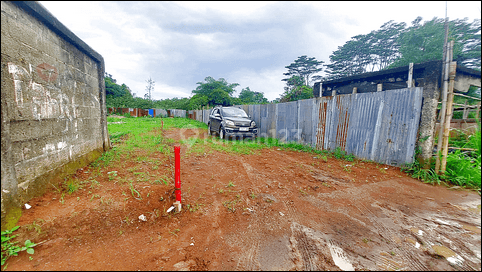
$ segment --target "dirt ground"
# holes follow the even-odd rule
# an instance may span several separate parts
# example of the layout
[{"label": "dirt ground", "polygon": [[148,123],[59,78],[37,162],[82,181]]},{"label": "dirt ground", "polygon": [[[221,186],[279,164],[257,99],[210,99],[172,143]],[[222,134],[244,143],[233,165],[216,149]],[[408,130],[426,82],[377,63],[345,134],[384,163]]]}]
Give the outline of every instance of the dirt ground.
[{"label": "dirt ground", "polygon": [[[204,153],[194,152],[189,145],[181,145],[182,209],[180,213],[165,213],[174,201],[174,158],[157,152],[150,154],[140,151],[112,167],[102,168],[89,166],[78,170],[73,179],[82,182],[82,188],[70,194],[53,190],[28,202],[33,207],[24,211],[19,223],[19,242],[28,239],[43,243],[35,247],[35,255],[23,253],[8,260],[6,270],[477,270],[481,270],[481,198],[477,192],[429,185],[409,177],[398,168],[365,161],[351,162],[330,158],[326,161],[319,155],[276,148],[259,150],[255,155],[242,155],[206,149]],[[163,132],[165,137],[172,139],[171,148],[181,139],[192,137],[208,138],[206,129],[172,129]],[[138,217],[142,215],[146,217],[145,222]],[[128,180],[133,180],[132,191]]]}]

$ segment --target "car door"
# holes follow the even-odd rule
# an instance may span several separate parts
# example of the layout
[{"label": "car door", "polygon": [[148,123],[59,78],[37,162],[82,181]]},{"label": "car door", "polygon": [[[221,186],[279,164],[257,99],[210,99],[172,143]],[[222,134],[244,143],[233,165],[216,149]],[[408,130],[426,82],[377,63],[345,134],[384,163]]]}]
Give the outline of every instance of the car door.
[{"label": "car door", "polygon": [[216,109],[214,109],[211,116],[210,115],[211,122],[211,126],[213,130],[214,131],[219,132],[219,130],[221,123],[222,119],[220,115],[220,111],[217,107]]}]

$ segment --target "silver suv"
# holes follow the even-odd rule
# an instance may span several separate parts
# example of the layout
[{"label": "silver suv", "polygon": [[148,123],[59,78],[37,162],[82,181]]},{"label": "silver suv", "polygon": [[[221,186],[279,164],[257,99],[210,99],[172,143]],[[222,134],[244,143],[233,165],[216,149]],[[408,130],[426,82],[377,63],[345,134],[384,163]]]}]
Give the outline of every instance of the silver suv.
[{"label": "silver suv", "polygon": [[208,127],[208,132],[211,136],[212,132],[219,134],[219,137],[222,139],[230,137],[251,138],[253,139],[257,137],[258,133],[258,129],[255,122],[248,116],[244,110],[236,107],[227,107],[217,106],[212,109],[209,116]]}]

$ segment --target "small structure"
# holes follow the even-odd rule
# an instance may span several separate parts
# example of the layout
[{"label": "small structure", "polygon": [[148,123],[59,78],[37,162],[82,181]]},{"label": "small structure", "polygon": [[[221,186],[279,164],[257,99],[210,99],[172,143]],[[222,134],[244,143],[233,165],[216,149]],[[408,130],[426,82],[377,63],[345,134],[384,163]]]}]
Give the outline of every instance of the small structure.
[{"label": "small structure", "polygon": [[[423,87],[423,99],[421,117],[420,123],[417,135],[417,143],[421,150],[419,157],[420,162],[425,166],[429,165],[433,150],[435,133],[435,126],[437,119],[437,108],[441,92],[442,84],[442,61],[429,61],[424,63],[414,64],[412,70],[407,66],[362,74],[329,81],[319,82],[315,83],[313,93],[315,97],[330,96],[345,94],[377,92],[412,87]],[[456,92],[462,93],[466,93],[471,85],[481,87],[481,72],[476,70],[457,65],[454,88]]]}]

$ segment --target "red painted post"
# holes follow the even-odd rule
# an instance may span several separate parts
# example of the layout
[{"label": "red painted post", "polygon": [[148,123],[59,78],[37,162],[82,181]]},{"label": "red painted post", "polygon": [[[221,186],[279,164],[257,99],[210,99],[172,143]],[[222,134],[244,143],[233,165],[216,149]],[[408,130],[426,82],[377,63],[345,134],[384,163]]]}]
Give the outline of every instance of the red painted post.
[{"label": "red painted post", "polygon": [[175,159],[175,189],[176,201],[180,201],[178,202],[181,203],[181,189],[180,170],[180,146],[176,146],[174,147]]}]

